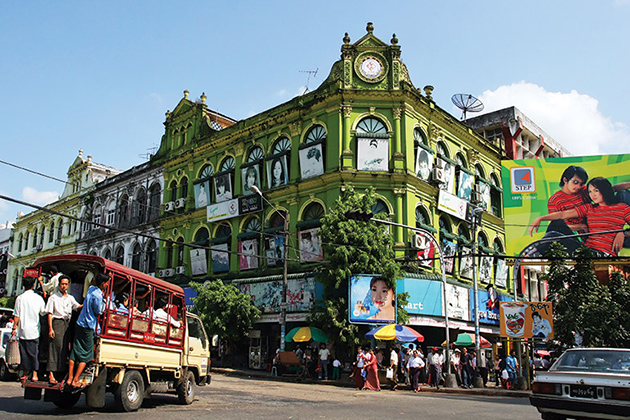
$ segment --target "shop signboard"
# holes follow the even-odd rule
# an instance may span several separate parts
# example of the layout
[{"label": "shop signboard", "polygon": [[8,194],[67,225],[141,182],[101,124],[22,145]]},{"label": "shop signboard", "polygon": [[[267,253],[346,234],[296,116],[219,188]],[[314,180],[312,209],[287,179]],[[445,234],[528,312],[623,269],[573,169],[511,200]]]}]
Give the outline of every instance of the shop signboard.
[{"label": "shop signboard", "polygon": [[[552,211],[581,208],[591,202],[585,183],[591,182],[607,184],[622,192],[618,195],[621,201],[621,208],[630,203],[630,192],[621,184],[630,181],[630,153],[618,155],[580,156],[540,159],[504,160],[502,164],[503,199],[507,255],[518,255],[523,251],[531,253],[533,249],[529,245],[542,238],[547,232],[550,222],[542,221],[537,233],[530,237],[528,228],[537,217],[548,214]],[[607,219],[601,211],[589,211],[580,216],[566,221],[569,226],[579,231],[579,221],[591,226],[598,223],[598,230],[611,230],[623,228],[623,217],[619,218],[619,223],[602,222],[602,218]],[[603,244],[592,236],[585,240],[587,245],[612,255],[630,256],[630,248],[622,248],[618,254],[612,247],[612,241],[603,241],[609,244]],[[601,192],[608,187],[600,186],[596,188]]]},{"label": "shop signboard", "polygon": [[443,316],[442,297],[442,282],[433,280],[425,279],[404,278],[397,281],[397,289],[398,293],[408,293],[409,297],[405,309],[409,314],[418,315]]},{"label": "shop signboard", "polygon": [[[486,288],[489,290],[478,290],[479,318],[479,322],[483,324],[500,325],[500,303],[514,300],[510,297],[497,294],[496,289],[491,285]],[[475,311],[474,304],[474,298],[472,296],[470,302],[470,308],[471,320],[474,320],[474,315]],[[471,290],[471,293],[474,297],[474,294]]]},{"label": "shop signboard", "polygon": [[233,199],[231,200],[225,201],[207,206],[207,222],[215,222],[235,217],[239,215],[239,210],[238,199]]},{"label": "shop signboard", "polygon": [[512,302],[500,302],[500,329],[502,337],[519,338],[548,339],[553,338],[553,325],[552,302],[526,302],[512,301]]}]

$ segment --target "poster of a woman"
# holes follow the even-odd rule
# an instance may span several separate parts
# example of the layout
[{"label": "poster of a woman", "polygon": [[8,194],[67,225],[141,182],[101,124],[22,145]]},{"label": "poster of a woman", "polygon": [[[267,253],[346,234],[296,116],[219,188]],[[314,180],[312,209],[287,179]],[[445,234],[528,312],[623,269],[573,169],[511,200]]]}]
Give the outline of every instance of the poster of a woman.
[{"label": "poster of a woman", "polygon": [[387,280],[380,276],[359,275],[351,277],[350,282],[350,295],[349,302],[350,322],[381,323],[391,323],[396,321],[396,301],[395,290]]}]

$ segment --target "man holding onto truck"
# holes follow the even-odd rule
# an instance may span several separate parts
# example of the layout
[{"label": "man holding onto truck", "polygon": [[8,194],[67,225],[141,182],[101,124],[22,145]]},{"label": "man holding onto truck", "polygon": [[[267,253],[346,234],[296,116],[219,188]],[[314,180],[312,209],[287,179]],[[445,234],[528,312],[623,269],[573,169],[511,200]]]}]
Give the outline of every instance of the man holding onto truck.
[{"label": "man holding onto truck", "polygon": [[[80,376],[85,368],[86,364],[92,360],[94,355],[94,336],[97,326],[97,317],[103,312],[104,308],[103,292],[107,290],[110,281],[110,277],[104,273],[100,273],[94,277],[94,285],[90,286],[83,304],[82,310],[79,316],[75,330],[75,337],[70,357],[68,378],[66,385],[80,389],[82,385],[79,381]],[[74,374],[75,363],[77,367]]]},{"label": "man holding onto truck", "polygon": [[24,277],[23,284],[25,291],[16,298],[14,310],[14,324],[12,334],[17,336],[19,340],[20,360],[20,368],[23,372],[22,380],[28,379],[28,376],[32,370],[31,380],[35,382],[38,380],[39,359],[38,361],[40,329],[40,316],[45,314],[45,306],[44,299],[33,291],[36,278],[32,277]]}]

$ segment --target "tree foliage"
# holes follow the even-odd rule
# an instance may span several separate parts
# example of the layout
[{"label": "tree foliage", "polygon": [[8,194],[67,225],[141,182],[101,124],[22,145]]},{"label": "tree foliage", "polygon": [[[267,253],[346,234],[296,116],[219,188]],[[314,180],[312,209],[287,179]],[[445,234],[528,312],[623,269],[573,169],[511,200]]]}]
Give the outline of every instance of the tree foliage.
[{"label": "tree foliage", "polygon": [[574,256],[576,264],[572,267],[568,267],[565,262],[568,256],[562,245],[555,243],[550,246],[547,256],[551,261],[550,270],[543,278],[547,280],[549,287],[547,300],[554,303],[554,338],[565,346],[574,346],[580,344],[584,346],[630,347],[630,286],[620,273],[613,273],[607,285],[600,284],[591,265],[592,253],[590,249],[582,247],[575,252]]},{"label": "tree foliage", "polygon": [[[395,288],[396,281],[403,276],[400,265],[395,259],[393,237],[385,225],[370,221],[349,220],[346,216],[346,211],[355,210],[370,212],[376,201],[374,191],[371,187],[362,194],[356,193],[353,188],[347,187],[329,210],[323,220],[319,233],[325,252],[327,263],[320,268],[316,278],[324,285],[323,302],[315,307],[310,318],[312,323],[323,328],[330,334],[329,338],[345,347],[351,347],[364,339],[363,335],[367,330],[360,333],[358,326],[349,322],[348,307],[349,278],[353,275],[362,274],[380,274],[389,286]],[[406,323],[409,317],[403,307],[406,303],[408,297],[406,293],[397,295],[398,304],[397,313],[399,323]],[[378,214],[376,218],[386,218],[386,214]]]},{"label": "tree foliage", "polygon": [[217,335],[222,338],[231,341],[237,341],[247,336],[249,330],[260,316],[260,310],[254,305],[250,296],[241,292],[234,285],[226,285],[220,280],[216,279],[202,283],[191,283],[192,288],[197,292],[197,296],[193,299],[195,312],[199,315],[209,336]]}]

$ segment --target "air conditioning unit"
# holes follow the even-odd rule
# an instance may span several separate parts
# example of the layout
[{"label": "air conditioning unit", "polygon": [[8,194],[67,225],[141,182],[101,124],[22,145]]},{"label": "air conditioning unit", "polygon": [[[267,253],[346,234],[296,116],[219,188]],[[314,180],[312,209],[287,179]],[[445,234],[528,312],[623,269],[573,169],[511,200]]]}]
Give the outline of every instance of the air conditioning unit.
[{"label": "air conditioning unit", "polygon": [[185,266],[180,266],[176,267],[175,272],[176,270],[176,274],[184,274],[185,272]]},{"label": "air conditioning unit", "polygon": [[43,249],[43,245],[42,244],[38,244],[40,245],[37,245],[36,249],[37,251],[41,251]]},{"label": "air conditioning unit", "polygon": [[480,183],[476,183],[474,186],[474,191],[480,193],[480,194],[483,193],[484,189],[484,185],[483,185]]},{"label": "air conditioning unit", "polygon": [[159,272],[158,273],[160,278],[172,277],[175,273],[175,270],[172,268],[166,268],[168,269],[159,270]]},{"label": "air conditioning unit", "polygon": [[475,190],[472,194],[472,202],[475,203],[482,203],[483,201],[482,194],[479,192]]},{"label": "air conditioning unit", "polygon": [[180,209],[180,208],[184,208],[186,203],[186,199],[184,198],[180,198],[175,201],[175,208]]},{"label": "air conditioning unit", "polygon": [[443,169],[444,169],[445,163],[446,162],[442,159],[438,158],[435,160],[434,167],[434,168]]},{"label": "air conditioning unit", "polygon": [[432,177],[433,181],[441,183],[445,183],[446,181],[446,177],[443,169],[438,168],[434,168],[432,171]]},{"label": "air conditioning unit", "polygon": [[167,202],[164,207],[165,211],[169,212],[174,210],[175,208],[175,203],[171,201],[172,202]]}]

